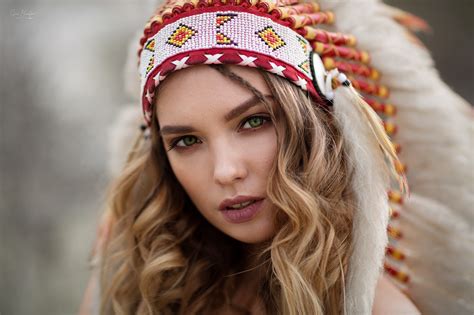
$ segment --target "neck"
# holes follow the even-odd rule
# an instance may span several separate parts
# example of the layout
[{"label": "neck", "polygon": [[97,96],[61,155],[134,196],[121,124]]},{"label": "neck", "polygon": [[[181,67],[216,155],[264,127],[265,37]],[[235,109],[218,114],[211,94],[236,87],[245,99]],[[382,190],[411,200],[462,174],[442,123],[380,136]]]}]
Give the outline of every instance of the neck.
[{"label": "neck", "polygon": [[244,263],[244,267],[249,269],[251,268],[253,269],[258,266],[262,267],[263,266],[264,258],[260,257],[260,255],[268,245],[267,243],[261,243],[257,244],[244,244],[243,247]]},{"label": "neck", "polygon": [[267,244],[244,244],[243,248],[244,262],[241,271],[237,276],[238,282],[236,290],[232,300],[232,304],[243,307],[249,310],[257,308],[258,300],[258,292],[261,284],[266,274],[266,265],[264,262],[264,258],[259,257],[259,255],[263,250]]}]

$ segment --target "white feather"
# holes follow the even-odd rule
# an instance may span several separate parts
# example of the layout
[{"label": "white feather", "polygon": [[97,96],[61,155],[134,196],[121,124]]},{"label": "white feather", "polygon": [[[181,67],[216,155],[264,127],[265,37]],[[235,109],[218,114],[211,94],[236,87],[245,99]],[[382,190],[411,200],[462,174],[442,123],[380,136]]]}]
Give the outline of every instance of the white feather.
[{"label": "white feather", "polygon": [[389,102],[397,105],[398,113],[394,120],[400,129],[395,140],[402,145],[401,159],[409,166],[408,179],[412,191],[434,199],[455,209],[457,213],[470,222],[474,222],[474,212],[472,208],[474,201],[474,173],[473,126],[472,121],[474,114],[469,104],[455,93],[441,80],[428,51],[407,38],[405,28],[394,21],[386,5],[376,0],[354,1],[336,1],[324,0],[320,2],[323,9],[333,9],[336,17],[335,30],[355,35],[358,42],[357,48],[369,51],[371,58],[371,64],[381,72],[381,83],[391,88]]},{"label": "white feather", "polygon": [[334,109],[334,115],[343,135],[345,148],[348,152],[349,162],[354,171],[353,188],[356,193],[356,200],[357,204],[353,226],[353,236],[354,248],[349,263],[345,296],[346,314],[371,314],[376,284],[382,270],[382,263],[388,239],[386,230],[389,216],[389,207],[386,193],[389,186],[389,179],[383,154],[376,139],[365,118],[357,106],[355,95],[347,87],[341,87],[335,90]]},{"label": "white feather", "polygon": [[[393,220],[392,225],[401,229],[403,234],[402,238],[398,240],[390,239],[390,243],[405,254],[406,258],[404,263],[401,267],[411,279],[403,288],[425,314],[452,314],[461,315],[474,314],[473,296],[474,292],[474,271],[472,267],[472,259],[474,255],[474,232],[469,224],[453,210],[431,199],[425,198],[416,194],[412,194],[405,204],[399,218]],[[392,264],[398,264],[395,260],[387,259]]]}]

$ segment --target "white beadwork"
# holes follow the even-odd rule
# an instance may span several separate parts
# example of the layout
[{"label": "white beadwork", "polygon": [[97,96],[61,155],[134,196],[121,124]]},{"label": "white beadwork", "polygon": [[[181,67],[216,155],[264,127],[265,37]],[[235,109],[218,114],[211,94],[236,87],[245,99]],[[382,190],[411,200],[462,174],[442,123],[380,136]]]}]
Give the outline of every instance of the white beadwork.
[{"label": "white beadwork", "polygon": [[[304,76],[312,80],[312,75],[299,67],[303,62],[308,61],[309,55],[307,49],[311,49],[308,41],[291,29],[275,22],[272,19],[245,12],[225,11],[201,13],[181,18],[170,24],[166,25],[156,34],[147,41],[155,40],[154,68],[168,58],[181,53],[190,52],[201,49],[235,47],[236,49],[259,53],[291,65]],[[257,33],[269,28],[276,34],[285,43],[271,48]],[[167,43],[171,36],[180,26],[189,30],[190,35],[178,45],[174,45]],[[146,68],[153,53],[145,48],[141,53],[140,64],[140,72],[142,76],[142,80],[146,80]],[[224,22],[219,27],[215,26],[218,14],[225,15],[233,15],[229,20]],[[230,39],[232,43],[222,44],[217,41],[217,31]],[[256,58],[243,56],[242,65],[251,65]],[[186,67],[185,63],[187,59],[181,59],[176,65],[178,70]],[[281,76],[281,69],[273,67]],[[301,42],[307,43],[305,47],[301,46]]]}]

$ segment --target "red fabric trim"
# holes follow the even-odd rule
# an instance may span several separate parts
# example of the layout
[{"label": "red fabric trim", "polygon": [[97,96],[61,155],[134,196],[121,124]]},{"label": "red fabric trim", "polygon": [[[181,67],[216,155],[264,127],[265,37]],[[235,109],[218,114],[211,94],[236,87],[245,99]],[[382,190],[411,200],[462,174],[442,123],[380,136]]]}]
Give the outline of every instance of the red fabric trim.
[{"label": "red fabric trim", "polygon": [[[208,48],[177,54],[166,59],[157,67],[150,72],[144,86],[142,93],[142,100],[143,112],[148,111],[151,105],[146,98],[147,90],[151,93],[154,93],[155,87],[154,77],[159,71],[161,76],[165,76],[175,71],[176,66],[172,62],[183,58],[187,56],[189,57],[185,64],[190,66],[193,65],[203,64],[208,60],[203,54],[216,54],[220,53],[225,54],[218,59],[224,64],[237,64],[243,61],[238,54],[243,54],[247,56],[250,56],[258,58],[253,62],[257,67],[268,71],[272,69],[270,61],[277,65],[287,68],[282,72],[289,81],[296,81],[298,76],[307,82],[306,87],[311,96],[319,103],[324,103],[313,85],[311,80],[308,76],[296,69],[292,65],[260,53],[253,52],[245,50],[240,50],[233,48]],[[154,96],[152,101],[154,103]]]}]

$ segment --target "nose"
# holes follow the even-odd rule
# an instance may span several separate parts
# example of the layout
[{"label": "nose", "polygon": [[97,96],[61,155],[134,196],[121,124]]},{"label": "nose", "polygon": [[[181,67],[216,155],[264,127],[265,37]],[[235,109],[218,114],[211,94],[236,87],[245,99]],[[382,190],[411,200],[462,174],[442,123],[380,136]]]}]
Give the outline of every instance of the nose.
[{"label": "nose", "polygon": [[244,150],[240,150],[229,145],[224,145],[215,150],[214,157],[214,180],[217,184],[224,185],[228,185],[233,184],[246,178],[248,174],[248,170],[246,166],[245,162],[243,158]]}]

